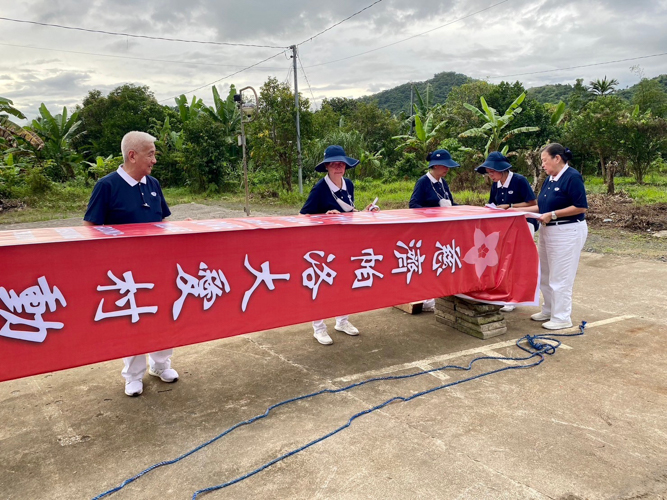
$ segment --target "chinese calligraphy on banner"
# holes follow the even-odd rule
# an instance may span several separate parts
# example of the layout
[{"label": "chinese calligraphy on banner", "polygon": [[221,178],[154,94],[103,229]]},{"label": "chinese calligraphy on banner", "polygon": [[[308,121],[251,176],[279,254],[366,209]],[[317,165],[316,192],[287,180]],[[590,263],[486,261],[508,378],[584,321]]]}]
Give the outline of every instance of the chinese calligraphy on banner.
[{"label": "chinese calligraphy on banner", "polygon": [[472,207],[443,208],[329,216],[275,217],[97,227],[34,230],[28,238],[11,231],[0,232],[0,381],[112,359],[329,317],[360,312],[436,296],[465,294],[481,300],[535,304],[539,259],[523,216]]}]

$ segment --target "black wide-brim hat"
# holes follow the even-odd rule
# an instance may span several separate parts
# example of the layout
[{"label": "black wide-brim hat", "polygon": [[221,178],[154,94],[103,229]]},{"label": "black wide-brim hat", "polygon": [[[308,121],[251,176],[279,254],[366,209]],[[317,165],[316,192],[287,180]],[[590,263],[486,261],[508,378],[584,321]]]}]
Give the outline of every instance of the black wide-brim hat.
[{"label": "black wide-brim hat", "polygon": [[426,158],[429,162],[429,168],[438,165],[444,166],[450,168],[456,168],[461,166],[457,162],[452,159],[451,154],[447,150],[443,149],[439,149],[428,154],[427,158]]},{"label": "black wide-brim hat", "polygon": [[494,170],[498,172],[503,172],[509,170],[512,166],[509,162],[507,158],[499,152],[491,152],[488,156],[485,162],[474,170],[481,174],[486,174],[486,168]]},{"label": "black wide-brim hat", "polygon": [[337,145],[333,145],[326,148],[324,155],[324,160],[315,167],[315,170],[319,172],[325,172],[327,171],[326,167],[328,163],[337,162],[342,162],[346,164],[346,170],[355,167],[359,162],[359,160],[348,157],[342,147]]}]

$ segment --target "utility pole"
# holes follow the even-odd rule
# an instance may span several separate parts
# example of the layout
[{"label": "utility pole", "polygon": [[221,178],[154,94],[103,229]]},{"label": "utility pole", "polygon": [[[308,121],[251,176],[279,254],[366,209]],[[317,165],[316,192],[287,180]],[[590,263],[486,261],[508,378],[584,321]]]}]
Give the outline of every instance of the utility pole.
[{"label": "utility pole", "polygon": [[296,126],[297,142],[298,164],[298,175],[299,193],[303,195],[302,166],[301,139],[300,132],[300,112],[297,73],[297,45],[291,45],[292,53],[294,80],[294,89],[296,112]]}]

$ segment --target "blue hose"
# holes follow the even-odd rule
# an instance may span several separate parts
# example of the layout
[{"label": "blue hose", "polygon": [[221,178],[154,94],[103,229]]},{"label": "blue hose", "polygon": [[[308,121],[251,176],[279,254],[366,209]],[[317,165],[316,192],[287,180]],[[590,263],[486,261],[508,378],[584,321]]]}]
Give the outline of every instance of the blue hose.
[{"label": "blue hose", "polygon": [[[372,382],[407,379],[447,369],[470,371],[476,362],[485,360],[508,361],[527,361],[535,358],[534,362],[524,365],[506,366],[470,377],[431,388],[407,397],[395,396],[377,405],[357,413],[350,417],[346,423],[330,432],[319,437],[302,446],[277,457],[253,470],[227,482],[195,491],[191,500],[196,500],[199,495],[225,488],[255,475],[271,466],[316,444],[323,441],[347,428],[358,418],[381,409],[394,402],[407,402],[434,392],[504,371],[530,368],[540,365],[545,359],[544,355],[553,355],[562,344],[556,337],[571,337],[583,335],[586,324],[583,320],[578,333],[562,334],[527,335],[517,340],[515,345],[528,354],[522,357],[503,357],[481,356],[471,360],[467,367],[455,365],[447,365],[406,375],[379,377],[372,378],[337,389],[325,389],[279,402],[268,407],[264,413],[233,425],[216,436],[174,459],[156,463],[124,481],[119,485],[92,498],[92,500],[99,500],[112,494],[157,468],[176,463],[217,441],[239,427],[249,425],[268,416],[272,410],[290,403],[307,399],[326,393],[333,394],[340,393]],[[521,345],[525,342],[527,346]]]}]

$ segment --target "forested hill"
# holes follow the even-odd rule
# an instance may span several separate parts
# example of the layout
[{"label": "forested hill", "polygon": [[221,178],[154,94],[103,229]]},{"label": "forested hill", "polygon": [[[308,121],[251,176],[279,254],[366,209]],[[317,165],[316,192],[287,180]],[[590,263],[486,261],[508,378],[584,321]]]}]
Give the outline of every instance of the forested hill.
[{"label": "forested hill", "polygon": [[[425,81],[408,83],[370,95],[358,99],[365,102],[375,101],[380,108],[387,109],[397,116],[401,112],[410,113],[411,88],[413,84],[424,97],[427,84],[432,84],[432,104],[444,103],[452,88],[475,80],[463,74],[452,72],[443,72],[437,74],[431,79]],[[527,92],[530,97],[542,103],[557,103],[561,100],[567,102],[568,98],[573,90],[573,84],[557,84],[530,88]],[[638,88],[637,84],[626,89],[618,90],[617,94],[630,102]],[[652,79],[657,81],[667,93],[667,75],[661,75]]]},{"label": "forested hill", "polygon": [[449,93],[453,87],[459,86],[471,81],[473,79],[465,75],[453,72],[443,72],[437,74],[431,79],[421,82],[417,82],[407,83],[372,95],[361,97],[360,100],[367,102],[375,101],[380,108],[388,109],[394,114],[399,114],[402,110],[405,114],[410,113],[411,87],[413,84],[424,98],[427,83],[432,85],[432,103],[444,103]]},{"label": "forested hill", "polygon": [[[531,97],[542,103],[557,103],[560,101],[566,101],[573,90],[573,85],[569,84],[557,84],[553,85],[547,85],[528,89],[527,93]],[[631,101],[638,88],[638,83],[628,88],[617,90],[616,94],[625,99]],[[667,93],[667,75],[661,75],[651,79],[658,82]]]}]

